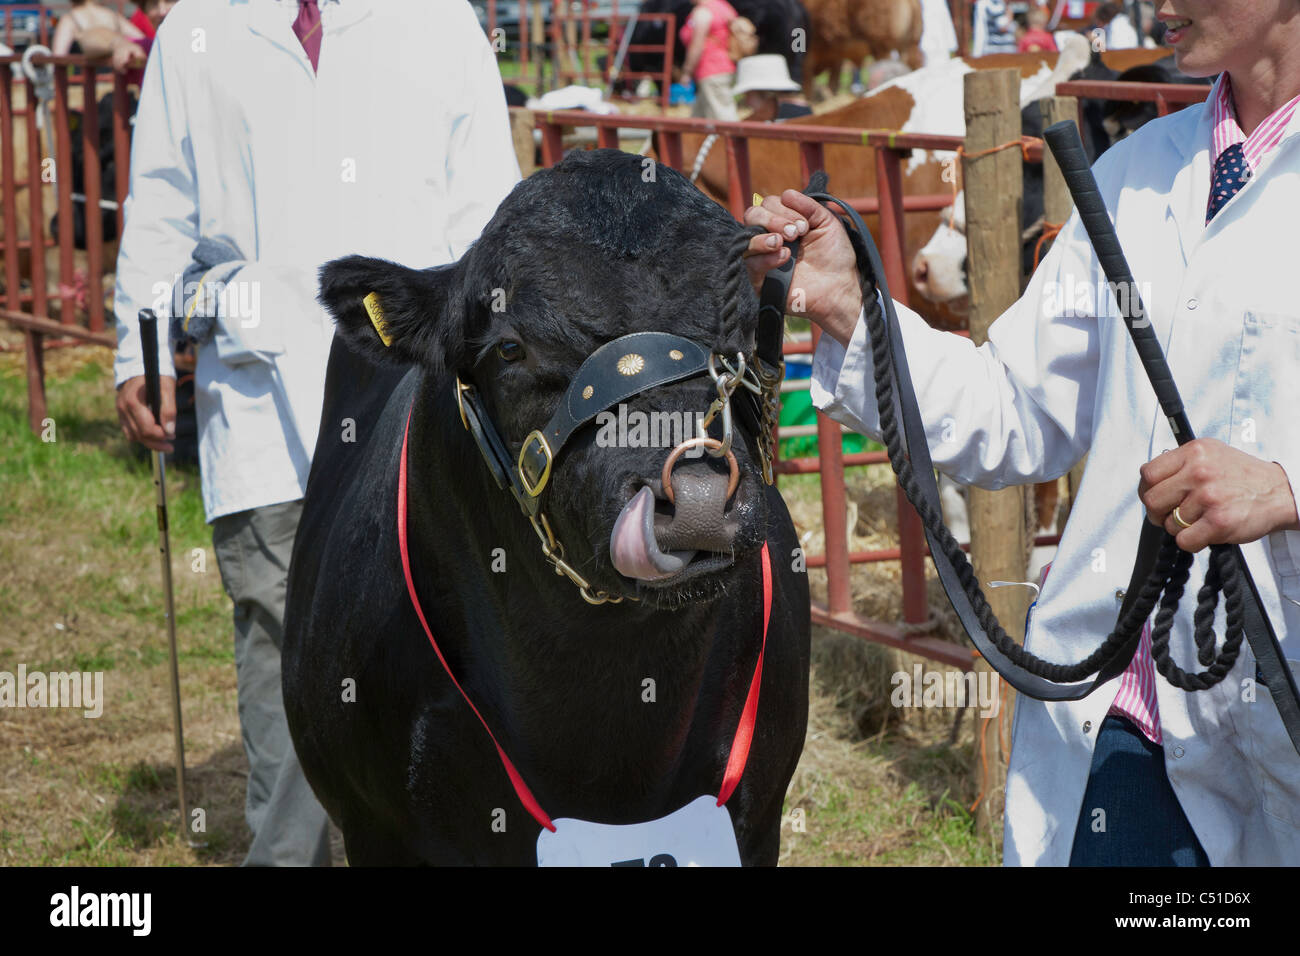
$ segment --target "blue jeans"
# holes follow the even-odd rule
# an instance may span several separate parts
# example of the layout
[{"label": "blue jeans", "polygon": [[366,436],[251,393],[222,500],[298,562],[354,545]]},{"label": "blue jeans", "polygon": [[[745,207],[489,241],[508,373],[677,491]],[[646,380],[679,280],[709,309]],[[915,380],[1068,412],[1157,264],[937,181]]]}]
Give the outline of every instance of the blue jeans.
[{"label": "blue jeans", "polygon": [[1163,748],[1147,739],[1130,720],[1116,716],[1107,716],[1100,729],[1070,857],[1070,866],[1189,867],[1209,867],[1209,861],[1178,801],[1166,774]]}]

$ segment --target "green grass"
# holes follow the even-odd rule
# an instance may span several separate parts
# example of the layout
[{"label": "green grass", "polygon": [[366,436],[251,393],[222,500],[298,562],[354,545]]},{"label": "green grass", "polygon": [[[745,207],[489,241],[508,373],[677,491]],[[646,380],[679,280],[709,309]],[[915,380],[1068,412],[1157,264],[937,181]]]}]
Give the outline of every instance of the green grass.
[{"label": "green grass", "polygon": [[[68,712],[15,711],[0,745],[0,779],[22,779],[17,795],[0,806],[0,864],[59,865],[131,865],[237,861],[243,852],[242,795],[229,601],[223,591],[199,492],[197,468],[168,464],[168,505],[190,801],[210,814],[208,849],[197,853],[184,844],[177,812],[167,677],[169,668],[151,463],[122,438],[114,410],[110,352],[100,349],[60,349],[47,353],[48,422],[43,436],[30,431],[21,355],[0,355],[0,619],[6,624],[0,666],[7,670],[105,672],[103,716],[89,720]],[[190,568],[194,548],[205,549],[206,569],[198,574]]]},{"label": "green grass", "polygon": [[[134,622],[149,631],[162,625],[155,575],[146,588],[135,575],[123,575],[123,568],[135,568],[144,554],[156,559],[157,539],[150,463],[124,442],[111,407],[105,405],[106,366],[101,360],[83,363],[63,380],[52,378],[48,389],[50,442],[27,428],[25,381],[16,367],[5,367],[0,378],[0,533],[26,528],[39,518],[39,530],[27,545],[62,542],[73,544],[60,577],[73,579],[54,609],[67,630],[76,628],[75,619],[88,613]],[[191,548],[204,548],[209,554],[210,573],[215,573],[210,534],[205,523],[196,468],[174,465],[168,468],[168,507],[175,575],[187,575]],[[225,615],[224,608],[178,599],[177,625],[204,631]],[[21,616],[31,596],[7,583],[0,587],[0,617]],[[105,670],[123,662],[121,656],[105,651],[79,660]]]}]

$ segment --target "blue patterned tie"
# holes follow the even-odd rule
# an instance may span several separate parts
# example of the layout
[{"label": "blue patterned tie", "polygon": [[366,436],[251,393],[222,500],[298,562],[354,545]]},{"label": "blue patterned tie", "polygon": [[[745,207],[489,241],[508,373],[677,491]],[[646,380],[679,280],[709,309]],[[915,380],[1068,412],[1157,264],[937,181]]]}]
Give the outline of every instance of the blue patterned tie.
[{"label": "blue patterned tie", "polygon": [[1251,170],[1244,157],[1243,144],[1237,143],[1226,148],[1215,163],[1206,220],[1207,224],[1213,219],[1223,206],[1231,200],[1251,176]]}]

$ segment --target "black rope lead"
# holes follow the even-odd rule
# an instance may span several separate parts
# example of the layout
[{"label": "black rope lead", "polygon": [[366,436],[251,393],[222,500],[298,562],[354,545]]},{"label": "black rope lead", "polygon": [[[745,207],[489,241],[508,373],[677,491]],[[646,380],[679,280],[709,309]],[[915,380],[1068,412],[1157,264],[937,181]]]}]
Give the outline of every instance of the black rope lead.
[{"label": "black rope lead", "polygon": [[[870,338],[881,432],[890,462],[908,499],[918,511],[940,568],[944,561],[954,570],[961,596],[944,586],[961,617],[963,597],[984,635],[1005,661],[1000,663],[981,646],[980,635],[963,620],[974,643],[1004,679],[1023,692],[1044,700],[1078,699],[1125,670],[1136,651],[1145,622],[1160,605],[1152,631],[1152,656],[1160,673],[1174,685],[1188,691],[1205,690],[1221,682],[1235,665],[1245,631],[1238,569],[1223,546],[1212,549],[1210,573],[1199,593],[1194,628],[1199,662],[1208,668],[1198,673],[1186,672],[1173,661],[1168,647],[1171,627],[1192,566],[1192,556],[1178,548],[1175,539],[1161,529],[1157,555],[1149,574],[1137,580],[1137,598],[1128,597],[1114,629],[1094,652],[1074,665],[1047,661],[1029,652],[1005,631],[990,608],[968,558],[944,524],[927,448],[922,456],[912,451],[925,443],[924,429],[908,428],[906,409],[921,421],[912,389],[900,394],[898,368],[906,359],[880,256],[860,217],[843,202],[809,186],[810,198],[839,205],[854,226],[848,232],[858,265],[865,320]],[[1213,622],[1221,591],[1226,598],[1227,634],[1223,649],[1216,655]],[[929,488],[922,488],[912,458],[925,460]],[[1051,692],[1028,676],[1055,685],[1077,685]],[[1083,687],[1076,686],[1094,674],[1097,678]],[[877,275],[882,298],[877,298]]]}]

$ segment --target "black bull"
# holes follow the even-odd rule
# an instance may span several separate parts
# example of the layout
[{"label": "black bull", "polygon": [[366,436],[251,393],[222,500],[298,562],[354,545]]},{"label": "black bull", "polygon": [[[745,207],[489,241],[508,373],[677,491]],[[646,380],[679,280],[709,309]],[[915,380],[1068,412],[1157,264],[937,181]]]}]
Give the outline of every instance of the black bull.
[{"label": "black bull", "polygon": [[[520,183],[458,264],[422,271],[357,256],[323,267],[320,298],[337,319],[319,436],[291,566],[283,654],[283,691],[291,733],[307,779],[344,835],[352,863],[531,864],[540,828],[517,799],[488,736],[440,666],[408,598],[398,547],[396,503],[400,452],[409,414],[409,535],[413,579],[430,626],[453,671],[546,813],[618,825],[660,818],[704,794],[717,794],[759,650],[762,630],[761,544],[768,541],[773,567],[772,610],[754,741],[745,775],[728,803],[743,863],[776,863],[784,793],[801,753],[807,714],[810,597],[791,520],[778,492],[761,481],[754,438],[737,426],[734,447],[742,478],[733,499],[718,499],[731,549],[708,545],[680,572],[662,581],[633,581],[614,570],[609,537],[618,515],[637,491],[649,486],[657,499],[654,535],[675,533],[658,477],[669,448],[600,447],[589,424],[558,455],[544,505],[569,560],[599,588],[630,599],[592,607],[544,561],[537,538],[512,497],[495,485],[456,409],[455,373],[474,386],[512,455],[551,414],[583,359],[603,342],[636,331],[663,330],[716,346],[727,248],[739,226],[676,173],[661,166],[647,183],[641,158],[605,150],[574,155]],[[627,401],[629,410],[703,412],[716,392],[707,376],[655,388]],[[362,302],[373,291],[382,305],[392,347],[383,347]],[[742,282],[742,334],[752,344],[758,299]],[[726,466],[706,457],[679,466],[707,483]]]}]

